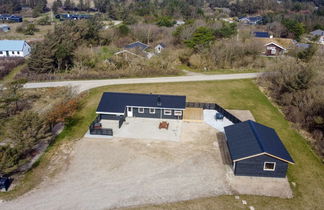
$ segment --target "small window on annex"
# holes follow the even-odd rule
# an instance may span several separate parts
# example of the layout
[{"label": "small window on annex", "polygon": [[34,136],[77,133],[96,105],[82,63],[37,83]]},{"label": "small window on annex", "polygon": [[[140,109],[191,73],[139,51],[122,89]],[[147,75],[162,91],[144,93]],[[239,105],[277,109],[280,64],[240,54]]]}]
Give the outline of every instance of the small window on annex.
[{"label": "small window on annex", "polygon": [[264,169],[262,170],[267,171],[274,171],[275,169],[276,163],[274,162],[264,162]]}]

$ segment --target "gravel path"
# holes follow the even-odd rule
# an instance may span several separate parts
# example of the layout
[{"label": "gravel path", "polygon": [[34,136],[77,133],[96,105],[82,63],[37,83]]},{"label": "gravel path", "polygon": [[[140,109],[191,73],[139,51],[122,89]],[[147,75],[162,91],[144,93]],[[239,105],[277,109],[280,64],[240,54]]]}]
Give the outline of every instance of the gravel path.
[{"label": "gravel path", "polygon": [[174,77],[165,77],[143,78],[117,79],[95,80],[68,81],[49,82],[29,83],[25,84],[24,88],[38,88],[53,87],[68,86],[77,87],[80,92],[97,87],[109,85],[131,84],[154,83],[182,82],[205,81],[224,80],[247,79],[256,78],[261,73],[239,73],[237,74],[226,74],[204,75],[178,76]]}]

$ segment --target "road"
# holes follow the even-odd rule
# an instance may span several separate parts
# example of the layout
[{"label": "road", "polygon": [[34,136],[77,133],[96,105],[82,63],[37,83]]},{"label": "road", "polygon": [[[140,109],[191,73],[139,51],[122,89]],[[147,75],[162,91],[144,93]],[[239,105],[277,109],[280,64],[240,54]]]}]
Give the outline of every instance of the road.
[{"label": "road", "polygon": [[76,87],[79,92],[102,86],[113,85],[131,84],[154,83],[159,83],[182,82],[206,81],[224,80],[247,79],[256,78],[261,73],[240,73],[236,74],[225,74],[203,75],[177,76],[173,77],[165,77],[143,78],[116,79],[94,80],[88,80],[68,81],[46,82],[33,83],[29,83],[25,84],[24,88],[37,88],[54,87],[69,86]]}]

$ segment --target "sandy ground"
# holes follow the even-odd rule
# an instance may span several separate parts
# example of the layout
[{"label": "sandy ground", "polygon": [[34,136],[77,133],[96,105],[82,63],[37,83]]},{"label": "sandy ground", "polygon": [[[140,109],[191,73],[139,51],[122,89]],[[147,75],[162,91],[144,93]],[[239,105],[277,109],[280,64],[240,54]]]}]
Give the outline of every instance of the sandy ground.
[{"label": "sandy ground", "polygon": [[[27,209],[39,210],[64,209],[105,209],[147,204],[170,202],[224,194],[235,194],[239,193],[254,194],[262,194],[266,192],[270,195],[279,196],[283,195],[282,191],[290,191],[289,185],[286,179],[275,179],[283,181],[276,182],[271,179],[251,179],[254,185],[249,185],[250,181],[241,185],[242,178],[233,177],[227,162],[226,153],[223,152],[223,133],[217,133],[215,129],[204,123],[183,122],[180,142],[118,138],[100,139],[83,138],[74,145],[69,157],[65,159],[66,167],[62,167],[61,172],[54,177],[45,181],[37,188],[13,201],[0,203],[0,209],[22,210]],[[281,185],[286,181],[288,185]],[[269,193],[269,189],[274,190]]]}]

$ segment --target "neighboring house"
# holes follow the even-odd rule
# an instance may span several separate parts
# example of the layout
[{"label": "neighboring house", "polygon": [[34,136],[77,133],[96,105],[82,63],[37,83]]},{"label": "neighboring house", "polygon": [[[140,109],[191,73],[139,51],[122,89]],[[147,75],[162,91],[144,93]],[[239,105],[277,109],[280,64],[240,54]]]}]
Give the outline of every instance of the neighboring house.
[{"label": "neighboring house", "polygon": [[1,25],[0,26],[0,32],[6,32],[10,31],[10,27],[7,25],[3,24]]},{"label": "neighboring house", "polygon": [[167,95],[147,94],[121,93],[115,92],[105,92],[103,94],[96,112],[100,117],[100,119],[117,119],[129,117],[153,118],[168,119],[183,119],[183,111],[186,106],[186,97],[184,96]]},{"label": "neighboring house", "polygon": [[24,57],[29,55],[31,51],[31,48],[26,41],[22,40],[0,40],[0,57]]},{"label": "neighboring house", "polygon": [[160,54],[165,47],[166,49],[166,45],[162,43],[159,43],[159,44],[155,46],[155,52],[158,54]]},{"label": "neighboring house", "polygon": [[184,24],[186,23],[184,21],[180,20],[176,20],[175,26],[185,25]]},{"label": "neighboring house", "polygon": [[127,59],[130,57],[140,57],[144,58],[144,56],[134,53],[128,50],[122,50],[117,52],[113,55],[122,55]]},{"label": "neighboring house", "polygon": [[232,167],[235,175],[242,176],[278,177],[285,177],[288,169],[288,164],[294,164],[294,162],[274,129],[268,127],[250,120],[244,122],[225,127],[226,140],[228,147],[232,163]]},{"label": "neighboring house", "polygon": [[295,44],[297,48],[302,49],[306,49],[310,47],[310,44],[304,43],[300,43],[296,42],[296,44]]},{"label": "neighboring house", "polygon": [[145,50],[150,47],[148,46],[150,45],[147,45],[139,41],[136,41],[136,42],[129,44],[123,47],[126,49],[132,50],[130,49],[143,51]]},{"label": "neighboring house", "polygon": [[222,21],[230,23],[234,23],[235,22],[234,18],[230,17],[228,18],[221,18]]},{"label": "neighboring house", "polygon": [[149,47],[149,45],[147,45],[141,42],[137,41],[136,42],[129,44],[125,46],[124,45],[124,50],[118,51],[120,52],[115,53],[115,55],[125,55],[126,58],[130,57],[127,55],[131,55],[134,56],[147,58],[149,59],[155,55],[154,53],[146,51]]},{"label": "neighboring house", "polygon": [[263,20],[263,17],[261,16],[253,16],[249,17],[245,17],[239,18],[239,22],[246,24],[252,25],[261,24]]},{"label": "neighboring house", "polygon": [[318,37],[318,43],[320,44],[324,44],[324,31],[319,29],[311,32],[310,33],[311,35],[315,37]]},{"label": "neighboring house", "polygon": [[9,179],[11,178],[4,177],[0,177],[0,191],[7,191],[10,185],[12,180]]},{"label": "neighboring house", "polygon": [[59,14],[55,15],[55,18],[61,20],[59,21],[70,20],[76,20],[85,19],[89,19],[93,16],[90,15],[80,14]]},{"label": "neighboring house", "polygon": [[264,54],[267,56],[277,56],[285,54],[287,51],[287,49],[278,44],[274,42],[270,42],[265,45],[265,50]]},{"label": "neighboring house", "polygon": [[254,38],[256,42],[263,46],[263,49],[262,54],[269,56],[278,56],[283,55],[289,51],[290,50],[295,48],[295,44],[293,40],[292,39],[278,38],[258,38],[256,37]]},{"label": "neighboring house", "polygon": [[23,18],[20,16],[18,16],[5,14],[4,15],[0,15],[0,20],[9,22],[23,22]]},{"label": "neighboring house", "polygon": [[274,37],[267,32],[254,32],[253,35],[254,37],[259,38],[272,38]]}]

